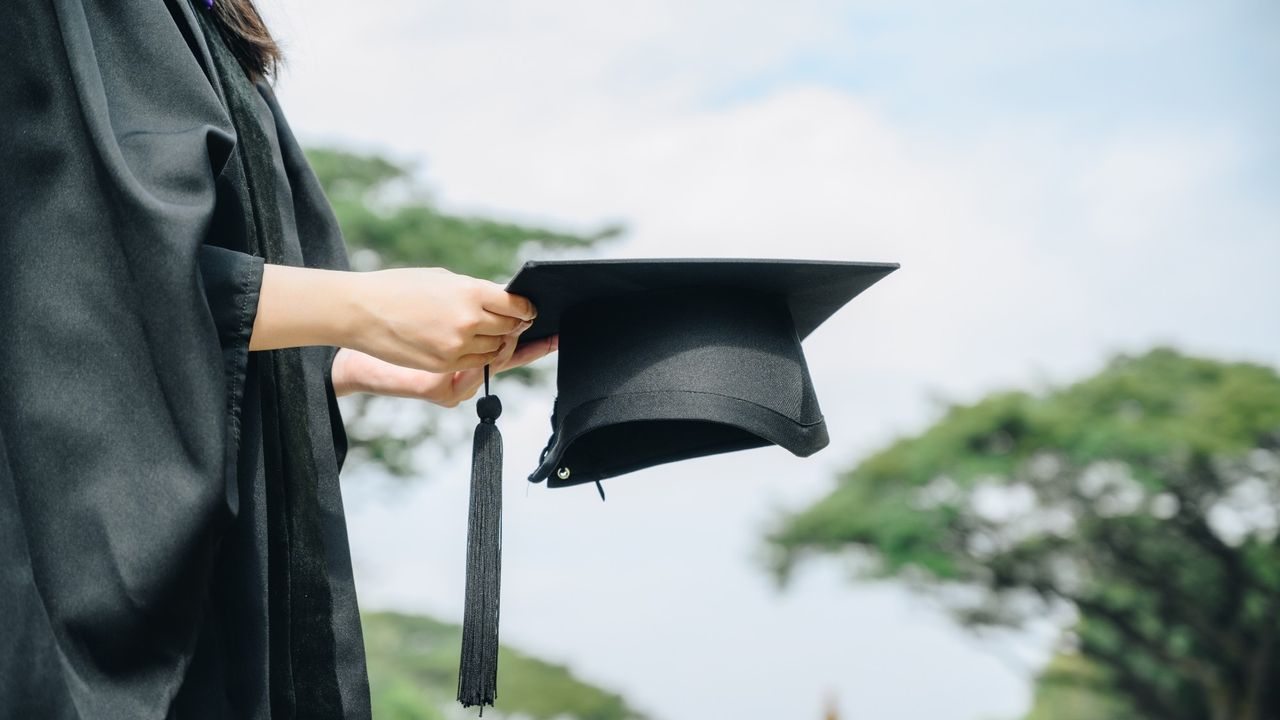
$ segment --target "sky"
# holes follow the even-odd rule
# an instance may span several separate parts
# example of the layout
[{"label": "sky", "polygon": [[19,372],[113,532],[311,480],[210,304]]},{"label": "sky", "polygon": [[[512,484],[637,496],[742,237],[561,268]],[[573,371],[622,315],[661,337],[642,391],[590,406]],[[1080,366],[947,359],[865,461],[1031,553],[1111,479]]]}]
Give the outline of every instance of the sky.
[{"label": "sky", "polygon": [[[1014,720],[1029,707],[1031,680],[1052,649],[1054,625],[993,639],[962,632],[934,603],[898,585],[854,582],[839,560],[815,562],[779,591],[760,564],[761,536],[780,513],[822,496],[836,473],[897,436],[923,430],[947,402],[973,401],[993,389],[1042,387],[1093,373],[1112,355],[1171,343],[1192,353],[1280,365],[1280,91],[1280,7],[1271,2],[894,2],[667,0],[615,3],[523,1],[337,3],[330,0],[261,0],[290,57],[277,93],[303,143],[333,143],[413,162],[443,208],[578,230],[621,221],[629,232],[599,252],[608,257],[783,257],[900,262],[902,266],[807,339],[806,350],[833,444],[804,461],[775,447],[681,463],[610,480],[606,504],[588,487],[551,491],[523,483],[546,439],[551,392],[503,388],[507,464],[502,638],[619,692],[657,718],[815,718],[833,700],[846,718]],[[422,481],[399,487],[357,471],[346,475],[346,503],[361,603],[461,617],[467,470],[464,452],[425,459]],[[474,420],[466,407],[454,413],[459,428]]]}]

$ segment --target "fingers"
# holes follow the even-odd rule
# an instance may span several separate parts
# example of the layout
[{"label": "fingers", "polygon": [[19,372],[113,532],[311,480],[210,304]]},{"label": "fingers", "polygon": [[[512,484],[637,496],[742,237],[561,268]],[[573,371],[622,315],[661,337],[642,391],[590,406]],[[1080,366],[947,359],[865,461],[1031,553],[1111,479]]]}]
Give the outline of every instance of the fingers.
[{"label": "fingers", "polygon": [[502,368],[510,359],[518,347],[518,334],[514,334],[505,337],[503,344],[499,350],[497,357],[492,361],[492,365],[496,372]]},{"label": "fingers", "polygon": [[493,351],[467,354],[460,357],[450,364],[453,369],[458,370],[464,370],[482,367],[493,363],[501,355],[501,342],[503,338],[499,337],[493,339],[498,342],[498,346]]},{"label": "fingers", "polygon": [[506,336],[477,335],[468,339],[457,348],[458,359],[471,355],[485,355],[494,354],[502,348]]},{"label": "fingers", "polygon": [[439,404],[448,408],[453,408],[473,397],[483,384],[483,374],[480,369],[485,365],[491,365],[495,372],[499,372],[528,364],[558,350],[558,334],[523,344],[518,344],[518,336],[512,335],[503,338],[504,342],[498,350],[488,353],[466,355],[454,365],[459,369],[452,374],[448,396],[432,399]]},{"label": "fingers", "polygon": [[558,350],[558,334],[518,345],[506,361],[499,366],[499,371],[512,369],[526,365]]},{"label": "fingers", "polygon": [[[478,367],[473,367],[453,373],[451,391],[447,407],[452,407],[471,398],[483,383],[483,374]],[[517,346],[516,335],[504,337],[502,346],[496,351],[488,361],[481,363],[481,367],[486,364],[500,369],[511,357]]]},{"label": "fingers", "polygon": [[[476,353],[473,359],[482,365],[491,365],[496,370],[502,368],[509,360],[517,348],[517,336],[511,335],[493,338],[498,341],[498,345],[492,352]],[[466,356],[459,361],[461,367],[473,367],[469,365],[461,365],[464,362],[471,362],[474,356]]]},{"label": "fingers", "polygon": [[448,358],[440,358],[436,368],[427,368],[433,372],[452,372],[479,367],[489,364],[499,367],[515,352],[518,334],[492,336],[480,335],[472,337],[456,346],[456,357]]},{"label": "fingers", "polygon": [[455,407],[459,404],[473,397],[483,382],[483,373],[478,369],[468,369],[454,374],[449,402],[445,406],[450,407]]},{"label": "fingers", "polygon": [[516,317],[507,316],[484,310],[480,318],[475,325],[475,335],[502,336],[522,332],[530,327],[533,322]]},{"label": "fingers", "polygon": [[495,283],[485,283],[482,287],[481,305],[485,310],[498,315],[530,321],[536,317],[536,310],[531,302],[525,297],[508,293],[499,285]]}]

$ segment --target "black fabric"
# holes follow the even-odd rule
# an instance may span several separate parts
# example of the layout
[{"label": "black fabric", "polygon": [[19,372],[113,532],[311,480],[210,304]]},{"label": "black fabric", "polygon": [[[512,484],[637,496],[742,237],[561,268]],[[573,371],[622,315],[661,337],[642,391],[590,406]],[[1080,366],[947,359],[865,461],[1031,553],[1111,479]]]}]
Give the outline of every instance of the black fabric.
[{"label": "black fabric", "polygon": [[[252,332],[264,263],[263,258],[210,245],[200,247],[199,260],[200,276],[218,334],[222,347],[238,347],[247,349]],[[242,367],[245,361],[237,360],[234,367]]]},{"label": "black fabric", "polygon": [[192,8],[184,2],[26,0],[6,6],[10,32],[0,36],[0,165],[7,175],[0,187],[0,612],[0,717],[81,718],[369,718],[367,678],[338,481],[345,442],[329,377],[333,347],[250,354],[247,345],[264,261],[346,269],[345,250],[334,218],[268,87],[222,82]]},{"label": "black fabric", "polygon": [[[259,358],[264,432],[266,440],[266,475],[279,481],[269,484],[267,494],[271,662],[271,714],[286,717],[343,717],[338,688],[333,628],[329,625],[333,605],[325,563],[319,504],[315,495],[318,473],[308,428],[289,419],[306,416],[306,389],[301,349],[291,348],[268,353]],[[255,105],[262,100],[205,14],[198,15],[239,141],[234,162],[241,162],[242,172],[234,176],[239,197],[248,200],[247,214],[251,217],[246,245],[272,263],[289,264],[272,159],[275,154],[263,124],[255,115]]]},{"label": "black fabric", "polygon": [[501,399],[490,393],[490,368],[484,368],[485,393],[475,405],[479,421],[473,435],[472,462],[467,534],[466,582],[458,680],[457,699],[463,707],[480,706],[493,705],[497,695],[497,679],[501,583],[502,480],[503,453],[502,437],[496,422],[502,411]]},{"label": "black fabric", "polygon": [[556,487],[591,482],[674,461],[776,444],[803,458],[825,447],[830,442],[800,340],[848,301],[894,269],[896,265],[767,260],[614,260],[527,263],[508,288],[531,299],[538,308],[542,334],[559,332],[558,395],[552,417],[552,435],[530,480]]}]

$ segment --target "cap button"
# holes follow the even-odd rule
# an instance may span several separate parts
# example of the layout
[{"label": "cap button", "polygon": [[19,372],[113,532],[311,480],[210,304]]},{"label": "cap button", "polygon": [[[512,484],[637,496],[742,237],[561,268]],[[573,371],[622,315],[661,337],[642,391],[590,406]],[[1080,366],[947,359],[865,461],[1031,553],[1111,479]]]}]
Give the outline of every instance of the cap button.
[{"label": "cap button", "polygon": [[569,468],[561,466],[556,472],[557,477],[562,480],[567,480],[570,476],[571,472]]}]

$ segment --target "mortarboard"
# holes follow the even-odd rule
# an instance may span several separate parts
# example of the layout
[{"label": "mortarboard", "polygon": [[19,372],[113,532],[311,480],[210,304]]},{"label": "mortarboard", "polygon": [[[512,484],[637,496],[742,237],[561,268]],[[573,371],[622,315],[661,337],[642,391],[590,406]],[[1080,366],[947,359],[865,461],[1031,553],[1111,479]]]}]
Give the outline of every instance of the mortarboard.
[{"label": "mortarboard", "polygon": [[[595,481],[603,498],[601,480],[659,464],[774,444],[804,458],[827,446],[828,436],[800,341],[849,301],[897,268],[898,264],[779,260],[660,259],[539,261],[525,263],[506,290],[531,299],[539,314],[520,340],[531,341],[559,333],[557,395],[551,418],[552,434],[529,480],[557,487]],[[465,706],[491,704],[496,696],[496,671],[501,519],[501,443],[494,422],[502,407],[490,392],[486,368],[485,390],[476,407],[481,419],[475,434],[468,539],[467,587],[458,700]]]}]

